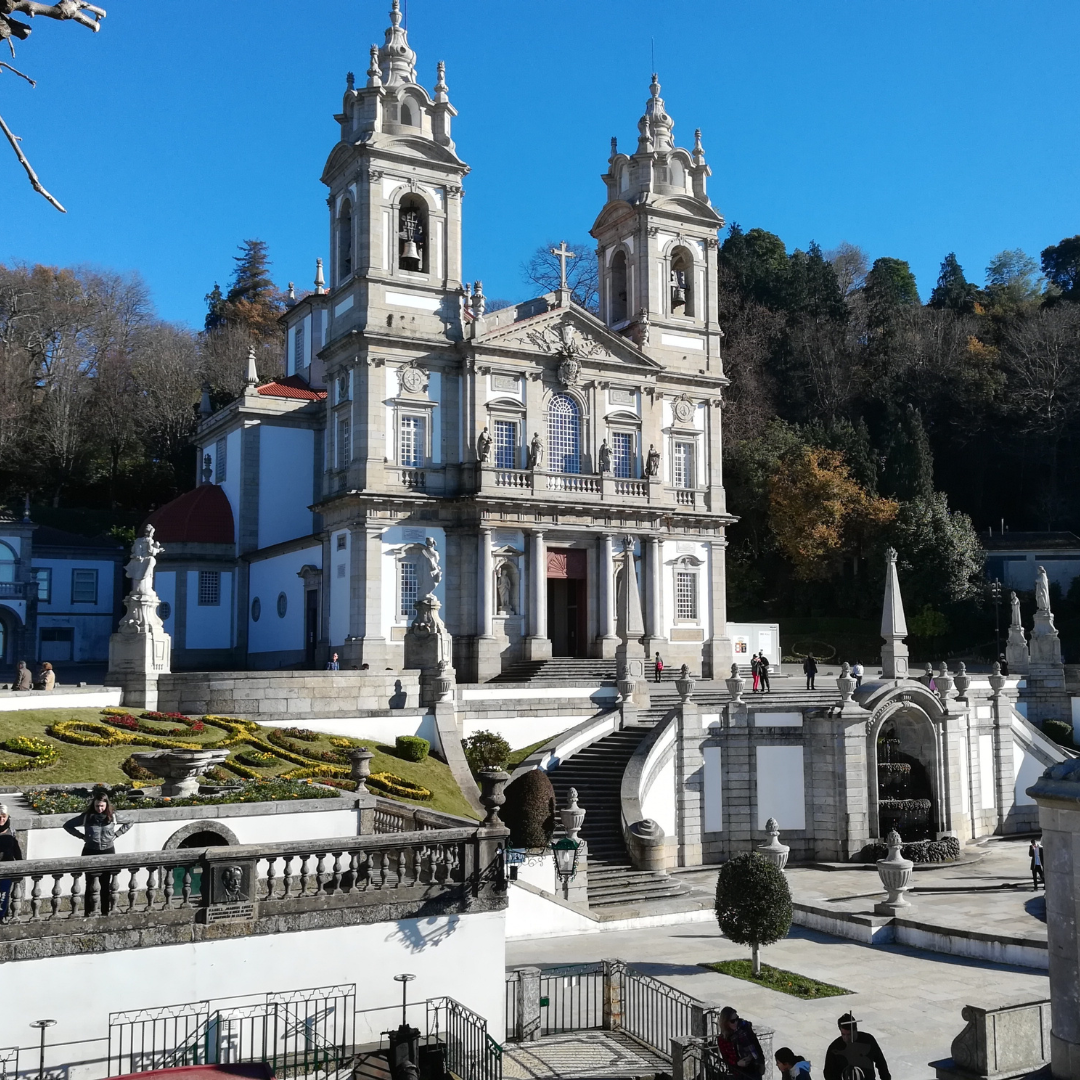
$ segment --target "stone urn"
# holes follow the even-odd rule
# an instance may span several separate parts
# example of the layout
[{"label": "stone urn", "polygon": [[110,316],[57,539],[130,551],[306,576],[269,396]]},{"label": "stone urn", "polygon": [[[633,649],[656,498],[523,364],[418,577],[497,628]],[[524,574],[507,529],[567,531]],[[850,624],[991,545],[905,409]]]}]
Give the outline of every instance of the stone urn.
[{"label": "stone urn", "polygon": [[893,829],[886,838],[888,857],[876,863],[880,879],[887,892],[887,898],[875,905],[875,914],[895,915],[912,905],[902,895],[911,887],[913,871],[913,862],[902,858],[900,854],[902,843],[901,836]]},{"label": "stone urn", "polygon": [[356,792],[360,794],[367,793],[366,783],[371,771],[371,761],[374,755],[367,747],[352,748],[347,753],[351,763],[350,776],[357,784]]},{"label": "stone urn", "polygon": [[504,824],[498,816],[498,810],[505,802],[504,788],[510,779],[510,774],[496,767],[489,766],[481,770],[479,775],[481,791],[480,801],[487,813],[481,824],[486,827],[502,827]]},{"label": "stone urn", "polygon": [[778,840],[779,826],[776,818],[770,817],[766,823],[766,831],[769,837],[769,843],[760,846],[755,850],[782,871],[785,869],[789,856],[790,850],[789,846],[782,845]]},{"label": "stone urn", "polygon": [[568,805],[559,811],[561,821],[566,837],[571,840],[577,842],[579,833],[582,826],[586,811],[577,804],[578,794],[576,789],[571,786],[568,796]]},{"label": "stone urn", "polygon": [[679,676],[675,681],[675,686],[682,702],[688,702],[693,694],[695,682],[690,675],[688,665],[684,664],[681,667]]},{"label": "stone urn", "polygon": [[731,677],[725,681],[732,703],[743,704],[742,694],[745,686],[745,682],[741,677],[739,671],[739,667],[737,663],[731,664]]},{"label": "stone urn", "polygon": [[943,706],[947,709],[948,695],[952,690],[954,683],[953,677],[950,673],[946,662],[942,661],[940,665],[940,669],[938,673],[935,677],[936,692]]},{"label": "stone urn", "polygon": [[851,702],[856,685],[856,681],[851,674],[851,667],[848,662],[844,662],[841,667],[841,672],[837,680],[837,685],[844,703]]},{"label": "stone urn", "polygon": [[202,750],[166,749],[152,752],[140,752],[130,755],[138,764],[164,780],[161,786],[161,796],[170,798],[195,796],[199,791],[199,779],[208,769],[226,761],[230,754],[230,750],[222,749]]},{"label": "stone urn", "polygon": [[970,677],[967,673],[965,664],[962,660],[959,664],[958,671],[954,679],[954,683],[957,694],[959,700],[967,701],[967,692],[971,681]]}]

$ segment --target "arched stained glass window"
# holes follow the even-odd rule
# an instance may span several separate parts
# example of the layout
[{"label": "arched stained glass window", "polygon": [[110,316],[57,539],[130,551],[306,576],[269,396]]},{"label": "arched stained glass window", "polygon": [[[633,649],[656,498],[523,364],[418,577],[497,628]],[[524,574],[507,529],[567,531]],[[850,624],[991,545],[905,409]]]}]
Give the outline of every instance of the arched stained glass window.
[{"label": "arched stained glass window", "polygon": [[581,473],[580,449],[580,413],[577,403],[567,395],[558,395],[553,398],[549,407],[549,438],[551,471],[563,473]]}]

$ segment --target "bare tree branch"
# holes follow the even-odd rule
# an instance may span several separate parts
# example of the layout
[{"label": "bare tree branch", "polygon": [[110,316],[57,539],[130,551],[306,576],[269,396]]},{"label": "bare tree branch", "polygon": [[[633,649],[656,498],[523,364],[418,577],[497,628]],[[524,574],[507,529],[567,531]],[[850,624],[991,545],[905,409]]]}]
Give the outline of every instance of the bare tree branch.
[{"label": "bare tree branch", "polygon": [[24,73],[15,68],[11,65],[5,62],[0,62],[0,68],[5,68],[30,83],[31,87],[36,87],[36,81]]},{"label": "bare tree branch", "polygon": [[0,128],[8,140],[27,174],[34,189],[61,212],[67,212],[60,202],[48,192],[41,183],[37,175],[19,146],[20,139],[9,128],[0,114]]},{"label": "bare tree branch", "polygon": [[[28,15],[32,18],[39,16],[63,21],[72,20],[96,32],[100,29],[100,19],[106,17],[106,11],[82,0],[61,0],[53,4],[43,3],[36,0],[0,0],[0,15],[6,15],[16,12]],[[94,18],[82,13],[89,10]]]}]

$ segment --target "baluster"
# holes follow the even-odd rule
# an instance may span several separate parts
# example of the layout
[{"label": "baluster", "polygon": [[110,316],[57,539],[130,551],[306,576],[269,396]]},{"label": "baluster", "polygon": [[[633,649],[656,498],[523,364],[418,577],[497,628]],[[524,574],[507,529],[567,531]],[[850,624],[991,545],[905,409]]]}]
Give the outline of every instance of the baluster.
[{"label": "baluster", "polygon": [[146,890],[146,906],[145,910],[150,911],[154,910],[158,881],[159,867],[150,867],[148,871]]},{"label": "baluster", "polygon": [[326,853],[319,853],[317,857],[316,878],[316,893],[321,893],[324,889],[328,876],[325,871]]},{"label": "baluster", "polygon": [[50,918],[54,919],[58,918],[61,902],[61,882],[64,876],[61,871],[60,873],[53,873],[54,883],[51,892],[51,911]]},{"label": "baluster", "polygon": [[266,885],[266,892],[264,896],[265,901],[274,899],[275,886],[276,866],[277,859],[274,855],[267,858]]},{"label": "baluster", "polygon": [[101,889],[100,874],[96,873],[87,873],[87,894],[88,916],[93,917],[100,916]]},{"label": "baluster", "polygon": [[41,896],[41,888],[42,874],[34,874],[32,878],[33,884],[30,903],[31,909],[30,921],[39,921],[40,916]]},{"label": "baluster", "polygon": [[182,900],[181,907],[189,907],[192,888],[192,868],[189,866],[185,866],[182,887]]},{"label": "baluster", "polygon": [[118,870],[108,874],[108,883],[109,913],[111,914],[117,910],[119,899],[119,872]]},{"label": "baluster", "polygon": [[342,876],[341,862],[342,852],[335,852],[330,884],[330,891],[337,893],[341,890]]},{"label": "baluster", "polygon": [[83,897],[84,883],[83,871],[72,871],[72,884],[70,902],[71,903],[69,918],[81,918],[83,914],[81,901]]},{"label": "baluster", "polygon": [[342,890],[344,894],[348,895],[355,891],[357,887],[357,880],[359,864],[358,854],[355,851],[348,854],[348,867],[345,873],[342,884]]},{"label": "baluster", "polygon": [[412,860],[412,884],[417,885],[421,883],[422,863],[422,847],[415,847],[411,849]]},{"label": "baluster", "polygon": [[380,861],[380,880],[378,888],[382,889],[385,888],[389,870],[389,853],[386,851],[382,851]]},{"label": "baluster", "polygon": [[397,868],[395,888],[400,888],[405,880],[405,872],[406,858],[405,849],[398,849],[397,864]]},{"label": "baluster", "polygon": [[167,910],[172,907],[172,902],[175,891],[175,875],[174,868],[165,866],[162,870],[163,879],[164,907]]},{"label": "baluster", "polygon": [[13,921],[17,921],[24,905],[25,878],[20,876],[14,879],[11,888],[9,904],[9,918]]},{"label": "baluster", "polygon": [[357,872],[358,880],[362,880],[360,887],[360,891],[367,891],[371,883],[371,862],[369,854],[367,851],[358,853],[358,857]]},{"label": "baluster", "polygon": [[293,856],[284,856],[284,874],[283,879],[284,887],[283,898],[288,899],[291,893],[292,877],[291,867]]},{"label": "baluster", "polygon": [[136,867],[128,867],[129,879],[127,894],[128,898],[127,913],[133,912],[138,892],[137,885],[137,876],[140,869]]},{"label": "baluster", "polygon": [[450,879],[455,881],[460,880],[464,880],[463,875],[464,862],[462,848],[455,844],[450,850],[449,854],[450,864]]},{"label": "baluster", "polygon": [[309,867],[310,855],[303,855],[299,857],[301,861],[300,866],[300,885],[299,896],[303,897],[307,895],[310,878]]}]

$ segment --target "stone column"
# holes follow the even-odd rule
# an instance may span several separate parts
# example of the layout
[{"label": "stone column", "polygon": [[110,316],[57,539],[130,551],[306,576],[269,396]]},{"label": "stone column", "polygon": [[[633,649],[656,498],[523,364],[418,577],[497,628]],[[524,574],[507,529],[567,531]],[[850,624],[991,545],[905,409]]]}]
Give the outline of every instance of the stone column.
[{"label": "stone column", "polygon": [[[734,660],[733,646],[727,632],[726,587],[726,539],[710,542],[709,576],[711,613],[711,636],[706,646],[702,674],[703,678],[720,679],[726,677]],[[778,665],[781,657],[768,657]]]},{"label": "stone column", "polygon": [[615,630],[613,549],[613,537],[609,534],[604,534],[599,537],[598,582],[600,657],[604,659],[613,659],[618,645],[618,639]]},{"label": "stone column", "polygon": [[664,634],[662,577],[663,549],[661,538],[653,535],[642,545],[647,549],[646,570],[646,611],[645,616],[646,632],[645,649],[647,658],[652,658],[656,651],[660,651],[662,655],[667,644]]},{"label": "stone column", "polygon": [[[387,643],[382,631],[382,538],[383,526],[365,526],[351,529],[350,546],[351,567],[350,584],[350,633],[339,651],[343,665],[358,667],[367,662],[372,670],[383,670],[388,664]],[[401,667],[400,656],[393,666]]]},{"label": "stone column", "polygon": [[492,553],[492,532],[490,528],[481,527],[479,531],[477,559],[477,610],[476,627],[477,681],[487,681],[500,674],[502,663],[501,652],[506,640],[497,638],[493,634],[492,620],[495,606],[494,575]]},{"label": "stone column", "polygon": [[1080,761],[1072,760],[1050,767],[1027,793],[1038,803],[1043,847],[1051,1007],[1052,1011],[1051,1050],[1051,1070],[1055,1080],[1080,1077],[1080,926],[1077,919],[1077,902],[1080,892]]},{"label": "stone column", "polygon": [[704,763],[703,746],[705,735],[698,706],[692,700],[684,700],[677,707],[676,757],[675,762],[676,778],[677,861],[679,866],[693,866],[702,864],[702,841],[704,801],[704,787],[703,783]]},{"label": "stone column", "polygon": [[527,614],[529,634],[524,643],[524,655],[526,660],[544,660],[552,658],[551,645],[547,629],[547,559],[546,546],[543,532],[538,530],[528,534],[530,550],[528,603],[530,608]]}]

